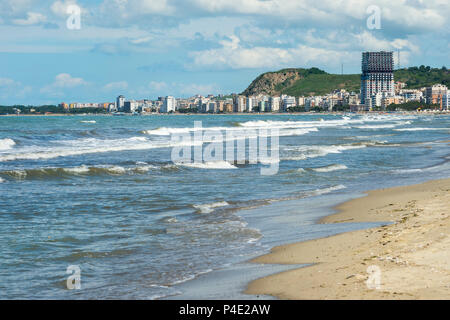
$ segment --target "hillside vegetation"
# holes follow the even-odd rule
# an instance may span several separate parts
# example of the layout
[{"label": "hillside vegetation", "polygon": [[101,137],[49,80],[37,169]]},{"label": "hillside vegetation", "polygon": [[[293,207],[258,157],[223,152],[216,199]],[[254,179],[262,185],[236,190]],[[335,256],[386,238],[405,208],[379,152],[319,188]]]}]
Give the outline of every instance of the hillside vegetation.
[{"label": "hillside vegetation", "polygon": [[[325,73],[326,72],[317,68],[304,69],[302,68],[290,68],[281,70],[274,72],[269,72],[262,74],[256,78],[242,94],[245,95],[256,95],[260,94],[273,95],[285,94],[295,96],[324,95],[336,89],[345,89],[348,91],[358,92],[360,88],[360,74],[346,74],[342,75]],[[418,67],[412,67],[403,69],[395,70],[394,75],[394,80],[407,83],[407,88],[419,88],[432,85],[436,83],[441,83],[450,86],[450,74],[447,68],[434,68],[422,66]]]}]

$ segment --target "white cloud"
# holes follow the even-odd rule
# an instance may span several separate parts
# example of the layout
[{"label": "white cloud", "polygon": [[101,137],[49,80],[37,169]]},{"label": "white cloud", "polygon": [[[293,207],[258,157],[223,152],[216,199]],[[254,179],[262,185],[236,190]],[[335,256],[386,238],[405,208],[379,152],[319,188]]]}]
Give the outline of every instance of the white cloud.
[{"label": "white cloud", "polygon": [[71,0],[59,1],[60,0],[53,2],[51,6],[50,7],[50,11],[55,15],[62,18],[66,18],[70,15],[67,12],[67,10],[68,6],[73,5],[77,5],[81,10],[81,14],[84,15],[88,13],[87,10],[79,5],[76,0]]},{"label": "white cloud", "polygon": [[34,12],[27,12],[27,18],[25,19],[13,19],[12,21],[14,24],[24,26],[35,25],[46,21],[47,19],[43,14]]},{"label": "white cloud", "polygon": [[81,78],[76,78],[67,73],[61,73],[56,76],[55,79],[54,83],[52,85],[53,87],[60,88],[70,88],[78,86],[88,84]]},{"label": "white cloud", "polygon": [[152,94],[160,96],[171,95],[180,96],[189,96],[197,94],[207,95],[208,94],[212,94],[220,92],[218,89],[217,85],[212,83],[208,84],[191,83],[187,83],[175,82],[169,83],[162,81],[151,81],[146,88],[140,88],[139,91],[140,94]]},{"label": "white cloud", "polygon": [[233,69],[256,68],[273,68],[301,66],[316,64],[320,65],[327,63],[337,65],[349,53],[341,51],[337,51],[320,48],[309,47],[304,45],[299,45],[293,48],[259,47],[245,48],[239,45],[240,41],[236,36],[230,36],[231,40],[222,42],[223,47],[219,49],[212,49],[203,51],[191,52],[194,67],[204,67],[216,69],[225,69],[229,68]]},{"label": "white cloud", "polygon": [[15,84],[17,83],[13,80],[8,78],[0,78],[0,87],[5,87],[10,86]]},{"label": "white cloud", "polygon": [[128,87],[128,83],[125,81],[120,81],[118,82],[114,82],[106,84],[103,88],[104,90],[109,91],[122,90],[126,90]]},{"label": "white cloud", "polygon": [[52,96],[63,96],[63,90],[83,86],[88,85],[88,82],[81,78],[72,77],[69,73],[61,73],[56,75],[53,83],[44,87],[40,91],[41,93],[48,94]]},{"label": "white cloud", "polygon": [[32,91],[32,87],[24,85],[20,82],[7,78],[0,78],[0,97],[3,99],[10,99],[12,98],[19,99],[23,98]]},{"label": "white cloud", "polygon": [[158,92],[160,91],[164,91],[168,89],[168,84],[164,82],[152,81],[149,84],[149,86],[150,90]]}]

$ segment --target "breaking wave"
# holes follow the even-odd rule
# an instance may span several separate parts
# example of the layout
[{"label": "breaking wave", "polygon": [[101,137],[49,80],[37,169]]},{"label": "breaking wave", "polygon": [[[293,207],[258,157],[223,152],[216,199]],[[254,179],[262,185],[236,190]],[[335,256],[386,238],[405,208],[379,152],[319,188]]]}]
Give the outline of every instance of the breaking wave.
[{"label": "breaking wave", "polygon": [[222,202],[216,202],[208,204],[197,204],[192,206],[197,209],[200,213],[209,213],[213,212],[215,208],[228,206],[229,204],[229,203],[225,201],[220,201]]},{"label": "breaking wave", "polygon": [[237,169],[237,167],[226,161],[209,161],[205,162],[181,162],[175,163],[176,165],[188,167],[192,168],[207,169]]},{"label": "breaking wave", "polygon": [[348,167],[344,165],[336,164],[331,164],[333,165],[323,166],[325,167],[310,168],[314,171],[319,172],[329,172],[333,171],[342,170],[348,169]]},{"label": "breaking wave", "polygon": [[346,187],[345,185],[340,184],[338,185],[337,185],[321,189],[317,189],[312,192],[311,193],[312,196],[322,195],[324,194],[331,193],[331,192],[343,189],[347,188]]},{"label": "breaking wave", "polygon": [[282,160],[292,160],[290,161],[304,160],[310,158],[320,157],[335,153],[340,153],[347,150],[357,149],[364,148],[368,145],[365,144],[351,144],[347,145],[334,145],[322,146],[318,145],[306,146],[302,146],[286,148],[283,150],[290,150],[295,151],[288,156],[281,157]]},{"label": "breaking wave", "polygon": [[3,138],[5,139],[0,139],[0,150],[6,150],[10,149],[16,144],[14,140],[7,138]]},{"label": "breaking wave", "polygon": [[404,128],[394,129],[394,131],[435,131],[450,130],[450,128],[431,128],[418,127],[414,128]]}]

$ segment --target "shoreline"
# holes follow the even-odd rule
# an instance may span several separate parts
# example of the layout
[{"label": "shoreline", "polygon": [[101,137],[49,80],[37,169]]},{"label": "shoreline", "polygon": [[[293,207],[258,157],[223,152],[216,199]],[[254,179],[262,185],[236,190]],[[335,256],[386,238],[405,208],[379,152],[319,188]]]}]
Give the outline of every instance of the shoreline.
[{"label": "shoreline", "polygon": [[[173,113],[169,114],[165,113],[157,113],[139,114],[139,116],[165,116],[169,115],[174,116],[191,116],[195,115],[202,116],[214,115],[221,116],[246,115],[250,116],[253,115],[272,116],[285,115],[339,115],[354,114],[358,115],[371,114],[395,114],[418,115],[418,116],[425,115],[449,115],[450,111],[444,110],[439,111],[423,111],[419,112],[415,111],[364,111],[352,112],[350,111],[320,112],[253,112],[249,113],[245,112],[241,113],[236,112],[228,113]],[[115,116],[111,113],[92,113],[80,114],[72,113],[74,114],[66,113],[53,113],[49,114],[0,114],[0,117],[43,117],[50,116],[48,117],[61,116]],[[121,116],[137,116],[133,114],[121,114]]]},{"label": "shoreline", "polygon": [[[245,293],[255,295],[270,295],[282,299],[450,299],[450,238],[448,234],[450,227],[450,178],[440,180],[433,180],[420,184],[368,191],[365,196],[342,203],[333,208],[337,213],[322,218],[318,223],[387,222],[384,226],[348,232],[329,237],[273,247],[269,253],[251,260],[252,263],[289,265],[298,264],[310,264],[309,266],[271,275],[250,282]],[[376,282],[366,283],[372,269],[380,276],[371,279],[381,279],[378,287]]]}]

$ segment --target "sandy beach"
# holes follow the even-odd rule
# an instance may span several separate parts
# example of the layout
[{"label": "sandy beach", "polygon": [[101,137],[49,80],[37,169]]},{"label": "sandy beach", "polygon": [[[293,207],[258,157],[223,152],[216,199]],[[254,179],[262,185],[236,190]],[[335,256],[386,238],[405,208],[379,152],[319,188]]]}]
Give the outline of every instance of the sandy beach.
[{"label": "sandy beach", "polygon": [[345,233],[331,237],[274,247],[269,254],[256,258],[251,262],[267,264],[298,264],[311,263],[310,266],[273,275],[256,280],[249,284],[246,294],[266,294],[275,296],[281,299],[450,299],[450,179],[431,181],[417,185],[397,187],[366,192],[367,196],[346,202],[335,208],[337,213],[322,219],[319,223],[330,223],[376,221],[385,221],[386,225],[375,228]]}]

